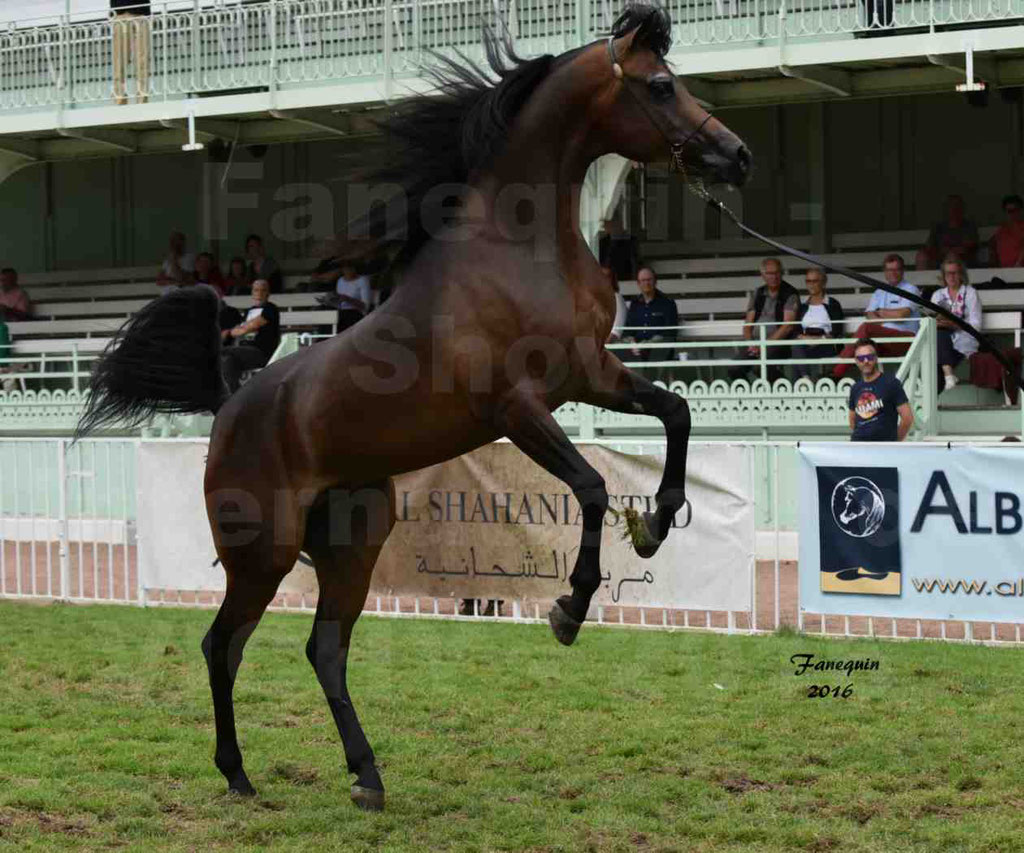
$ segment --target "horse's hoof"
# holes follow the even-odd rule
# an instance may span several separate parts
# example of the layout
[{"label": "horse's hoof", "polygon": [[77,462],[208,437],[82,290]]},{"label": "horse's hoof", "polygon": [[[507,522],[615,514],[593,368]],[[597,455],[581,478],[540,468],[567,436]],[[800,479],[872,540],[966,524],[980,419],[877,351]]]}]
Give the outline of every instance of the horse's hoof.
[{"label": "horse's hoof", "polygon": [[656,528],[657,523],[656,516],[649,512],[644,512],[634,535],[634,549],[638,556],[644,559],[652,557],[659,549],[661,542],[652,531]]},{"label": "horse's hoof", "polygon": [[557,640],[564,645],[568,646],[573,644],[578,634],[582,623],[578,621],[568,614],[560,603],[556,600],[548,615],[550,625]]},{"label": "horse's hoof", "polygon": [[247,778],[246,777],[229,785],[229,794],[241,797],[253,797],[257,795],[255,790]]},{"label": "horse's hoof", "polygon": [[353,803],[362,810],[379,812],[384,810],[385,802],[385,792],[381,790],[370,789],[359,785],[352,785],[351,790],[351,798]]}]

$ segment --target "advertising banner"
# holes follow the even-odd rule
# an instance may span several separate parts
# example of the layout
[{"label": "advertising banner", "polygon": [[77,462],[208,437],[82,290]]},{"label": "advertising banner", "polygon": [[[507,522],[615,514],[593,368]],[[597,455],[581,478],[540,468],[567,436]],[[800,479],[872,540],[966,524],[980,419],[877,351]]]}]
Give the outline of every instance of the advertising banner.
[{"label": "advertising banner", "polygon": [[[399,522],[385,546],[374,579],[374,589],[403,594],[551,600],[568,591],[581,533],[579,504],[566,486],[508,443],[497,443],[443,464],[398,478]],[[605,520],[601,557],[602,583],[594,600],[599,603],[742,611],[750,608],[754,532],[750,448],[732,445],[703,445],[692,447],[688,458],[687,495],[693,506],[690,526],[673,528],[657,554],[649,560],[640,559],[624,536],[623,509],[652,510],[664,463],[664,456],[623,454],[598,445],[576,445],[584,457],[604,477],[611,502]],[[678,513],[677,524],[686,525],[686,509]]]},{"label": "advertising banner", "polygon": [[[395,478],[398,521],[384,546],[374,574],[372,592],[384,595],[551,600],[568,591],[581,533],[580,506],[566,486],[508,443],[496,443],[448,462]],[[604,476],[610,500],[602,541],[601,584],[595,603],[741,611],[750,610],[754,539],[754,513],[750,446],[711,444],[690,446],[686,492],[694,510],[688,526],[685,508],[657,554],[647,561],[638,557],[624,535],[623,509],[651,510],[664,467],[664,456],[623,454],[598,445],[576,445],[585,458]],[[202,484],[207,446],[204,442],[142,442],[138,467],[140,560],[146,588],[223,590],[224,574],[217,562],[204,506]],[[314,593],[316,578],[304,555],[280,588],[285,591]]]},{"label": "advertising banner", "polygon": [[950,448],[944,445],[843,443],[800,444],[800,598],[802,610],[813,613],[936,619],[973,619],[1012,622],[1024,618],[1024,544],[1019,486],[1024,480],[1024,449],[1015,446]]}]

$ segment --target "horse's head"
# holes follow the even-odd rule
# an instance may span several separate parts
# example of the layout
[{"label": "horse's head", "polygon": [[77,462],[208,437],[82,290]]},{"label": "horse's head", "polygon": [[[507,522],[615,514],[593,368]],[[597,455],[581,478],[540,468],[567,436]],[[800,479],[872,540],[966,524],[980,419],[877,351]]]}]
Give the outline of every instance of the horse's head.
[{"label": "horse's head", "polygon": [[602,47],[594,46],[591,51],[602,51],[602,60],[594,56],[595,64],[608,79],[609,94],[599,124],[612,151],[630,159],[645,162],[669,161],[692,176],[698,176],[709,183],[728,183],[739,187],[745,182],[752,164],[751,154],[742,141],[723,124],[702,108],[667,66],[664,58],[670,46],[671,23],[667,12],[658,6],[638,4],[628,7],[614,23],[611,36]]},{"label": "horse's head", "polygon": [[843,493],[844,501],[844,507],[840,517],[840,521],[846,524],[855,519],[868,513],[868,508],[860,499],[858,492],[866,492],[870,500],[871,494],[866,489],[848,486],[846,486]]}]

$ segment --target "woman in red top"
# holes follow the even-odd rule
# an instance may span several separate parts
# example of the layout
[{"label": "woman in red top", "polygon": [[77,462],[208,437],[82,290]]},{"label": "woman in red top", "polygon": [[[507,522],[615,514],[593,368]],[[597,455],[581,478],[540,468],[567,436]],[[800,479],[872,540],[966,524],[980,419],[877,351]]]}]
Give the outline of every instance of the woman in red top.
[{"label": "woman in red top", "polygon": [[213,256],[207,252],[202,252],[196,258],[194,275],[196,284],[205,284],[213,287],[222,298],[225,294],[224,279],[215,263]]},{"label": "woman in red top", "polygon": [[990,241],[989,266],[1000,268],[1024,266],[1024,218],[1022,214],[1024,203],[1018,194],[1004,196],[1002,203],[1007,219],[997,230]]},{"label": "woman in red top", "polygon": [[228,274],[223,283],[225,295],[247,295],[250,290],[251,284],[248,279],[245,259],[236,256],[230,261]]}]

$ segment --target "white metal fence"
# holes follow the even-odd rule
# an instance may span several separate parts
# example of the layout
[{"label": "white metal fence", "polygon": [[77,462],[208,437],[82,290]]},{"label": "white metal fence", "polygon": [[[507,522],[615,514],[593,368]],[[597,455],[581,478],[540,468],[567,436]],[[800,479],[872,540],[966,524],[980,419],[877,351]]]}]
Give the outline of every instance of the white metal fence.
[{"label": "white metal fence", "polygon": [[141,603],[135,531],[135,442],[131,440],[91,440],[72,445],[69,439],[18,439],[0,439],[0,596],[12,598],[38,598],[126,603]]},{"label": "white metal fence", "polygon": [[[216,607],[223,597],[221,592],[157,589],[146,584],[146,568],[138,559],[136,525],[136,439],[90,440],[72,445],[68,439],[0,439],[0,598],[136,604],[146,606]],[[737,567],[735,583],[750,583],[752,606],[749,611],[717,611],[654,606],[597,606],[590,616],[599,624],[661,629],[697,629],[737,633],[764,633],[784,627],[831,636],[869,636],[898,639],[930,638],[948,640],[1020,643],[1020,623],[841,616],[806,613],[800,608],[796,558],[795,486],[796,442],[751,442],[756,451],[752,456],[757,547],[756,565]],[[364,611],[382,616],[546,622],[546,602],[505,600],[498,613],[488,614],[490,602],[424,597],[370,595]],[[278,610],[314,612],[315,595],[281,592],[271,606]],[[663,442],[655,440],[616,440],[600,442],[626,453],[663,452]],[[471,616],[459,613],[460,602],[470,607]]]},{"label": "white metal fence", "polygon": [[[114,61],[117,26],[129,47],[128,94],[151,100],[184,97],[197,94],[419,73],[429,50],[459,50],[479,58],[482,25],[509,31],[521,54],[559,53],[605,34],[623,4],[606,0],[341,0],[271,0],[254,3],[224,0],[213,3],[156,2],[151,17],[137,17],[126,23],[88,15],[62,16],[10,22],[0,34],[0,110],[108,102],[123,94]],[[677,46],[756,43],[781,39],[1001,21],[1024,16],[1024,0],[668,0]]]}]

